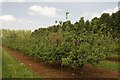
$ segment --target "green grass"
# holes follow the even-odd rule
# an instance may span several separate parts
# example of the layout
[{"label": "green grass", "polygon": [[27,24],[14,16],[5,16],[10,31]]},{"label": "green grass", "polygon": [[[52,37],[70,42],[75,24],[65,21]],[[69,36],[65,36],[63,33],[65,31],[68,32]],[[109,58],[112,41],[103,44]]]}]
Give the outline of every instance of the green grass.
[{"label": "green grass", "polygon": [[2,77],[5,78],[39,78],[39,76],[37,75],[31,70],[22,63],[21,63],[7,53],[3,50],[2,53],[3,58],[2,59]]},{"label": "green grass", "polygon": [[2,77],[2,47],[0,45],[0,80]]},{"label": "green grass", "polygon": [[107,61],[104,61],[100,62],[98,65],[97,63],[97,67],[101,67],[109,69],[116,71],[120,70],[120,68],[117,66],[120,66],[120,64],[113,62]]}]

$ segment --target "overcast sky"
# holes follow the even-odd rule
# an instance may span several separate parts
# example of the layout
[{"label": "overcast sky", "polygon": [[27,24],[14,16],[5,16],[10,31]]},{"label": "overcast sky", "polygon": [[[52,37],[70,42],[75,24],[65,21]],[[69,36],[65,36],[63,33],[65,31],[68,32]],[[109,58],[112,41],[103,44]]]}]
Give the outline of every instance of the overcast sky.
[{"label": "overcast sky", "polygon": [[[108,13],[112,14],[112,13],[117,11],[118,9],[118,0],[111,0],[111,2],[107,2],[110,0],[104,0],[104,2],[98,2],[94,0],[84,0],[84,2],[82,2],[83,0],[48,0],[43,0],[40,2],[41,0],[2,0],[3,2],[4,3],[0,3],[0,12],[3,12],[0,15],[0,26],[1,28],[12,29],[16,30],[17,29],[34,30],[41,27],[47,27],[51,25],[55,24],[55,20],[61,21],[65,21],[65,12],[68,11],[69,13],[69,18],[73,24],[76,20],[77,21],[83,16],[87,21],[87,19],[90,20],[94,17],[101,17],[99,16],[103,13]],[[89,2],[92,1],[94,2]],[[55,2],[56,1],[58,2]]]}]

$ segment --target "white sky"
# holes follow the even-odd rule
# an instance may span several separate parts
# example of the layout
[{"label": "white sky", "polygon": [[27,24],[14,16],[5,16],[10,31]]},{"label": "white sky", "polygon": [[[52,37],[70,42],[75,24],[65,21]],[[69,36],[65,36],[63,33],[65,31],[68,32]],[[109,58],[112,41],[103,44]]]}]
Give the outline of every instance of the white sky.
[{"label": "white sky", "polygon": [[[101,0],[101,2],[97,2],[97,0],[85,0],[82,2],[83,0],[70,0],[68,3],[68,0],[43,0],[40,2],[41,0],[3,0],[3,3],[0,4],[0,12],[2,12],[2,14],[0,14],[0,23],[2,28],[11,29],[21,29],[30,30],[34,30],[41,27],[47,27],[51,25],[55,24],[55,20],[60,20],[65,21],[65,13],[67,10],[70,14],[69,13],[69,18],[72,22],[73,24],[76,20],[77,22],[82,16],[85,17],[85,20],[89,19],[89,20],[93,18],[94,17],[100,17],[101,14],[105,12],[105,13],[109,13],[112,14],[112,13],[117,11],[118,9],[118,0]],[[89,2],[92,1],[94,2]],[[55,1],[57,2],[54,2]],[[60,2],[61,1],[63,2]],[[103,1],[105,2],[102,2]],[[111,2],[108,2],[109,1]]]},{"label": "white sky", "polygon": [[0,0],[2,2],[118,2],[120,0]]}]

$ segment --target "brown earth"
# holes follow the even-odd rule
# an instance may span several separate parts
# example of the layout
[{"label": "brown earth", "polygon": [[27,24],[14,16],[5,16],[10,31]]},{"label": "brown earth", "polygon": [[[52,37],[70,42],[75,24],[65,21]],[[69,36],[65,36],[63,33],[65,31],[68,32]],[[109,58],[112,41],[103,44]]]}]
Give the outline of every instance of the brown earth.
[{"label": "brown earth", "polygon": [[113,57],[107,57],[106,60],[113,62],[120,63],[120,57],[117,58]]},{"label": "brown earth", "polygon": [[68,67],[64,67],[61,69],[60,67],[53,65],[48,64],[41,60],[36,60],[31,57],[27,56],[22,53],[18,51],[12,50],[8,48],[3,48],[8,53],[12,56],[14,57],[19,61],[27,66],[31,69],[37,74],[40,75],[41,78],[82,78],[82,80],[85,78],[102,78],[107,79],[108,77],[108,80],[112,80],[109,78],[118,78],[118,73],[117,71],[113,71],[109,69],[99,68],[94,67],[90,65],[86,65],[81,69],[79,69],[76,71]]}]

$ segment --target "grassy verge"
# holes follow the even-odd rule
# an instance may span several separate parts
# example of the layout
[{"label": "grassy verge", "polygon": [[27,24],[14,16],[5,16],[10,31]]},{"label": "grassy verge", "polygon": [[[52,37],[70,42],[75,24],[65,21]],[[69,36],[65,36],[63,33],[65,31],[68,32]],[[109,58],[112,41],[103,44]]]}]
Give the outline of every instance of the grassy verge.
[{"label": "grassy verge", "polygon": [[2,77],[2,48],[0,44],[0,80]]},{"label": "grassy verge", "polygon": [[22,63],[21,63],[7,53],[3,50],[2,53],[3,58],[2,59],[2,77],[5,78],[37,78],[40,76],[38,76],[32,71]]},{"label": "grassy verge", "polygon": [[97,67],[101,67],[106,68],[117,71],[120,70],[120,66],[119,68],[120,64],[118,63],[107,61],[104,61],[100,62],[97,66]]}]

